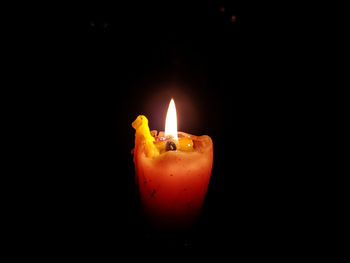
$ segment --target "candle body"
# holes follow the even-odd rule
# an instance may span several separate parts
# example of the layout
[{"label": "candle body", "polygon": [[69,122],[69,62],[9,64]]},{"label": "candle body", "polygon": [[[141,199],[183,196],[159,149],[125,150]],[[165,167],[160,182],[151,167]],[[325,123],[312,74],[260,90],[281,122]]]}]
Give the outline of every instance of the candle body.
[{"label": "candle body", "polygon": [[189,152],[175,151],[169,151],[161,154],[154,158],[147,157],[145,153],[145,141],[141,139],[135,140],[134,159],[136,175],[141,204],[145,217],[152,223],[158,227],[163,227],[173,229],[190,227],[196,221],[201,212],[209,182],[213,163],[213,145],[210,136],[195,136],[180,132],[177,134],[190,138],[193,142],[193,151]]}]

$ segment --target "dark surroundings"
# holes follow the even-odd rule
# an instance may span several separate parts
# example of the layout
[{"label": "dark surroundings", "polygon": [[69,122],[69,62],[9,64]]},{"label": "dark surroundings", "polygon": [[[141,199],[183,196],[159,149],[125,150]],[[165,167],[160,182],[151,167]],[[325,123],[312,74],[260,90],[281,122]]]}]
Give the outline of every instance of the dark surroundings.
[{"label": "dark surroundings", "polygon": [[[170,6],[142,4],[89,4],[79,12],[63,13],[55,23],[56,33],[49,36],[55,47],[48,51],[58,63],[49,82],[53,85],[47,103],[60,106],[55,111],[56,122],[51,129],[59,138],[55,138],[57,151],[48,163],[47,194],[51,197],[42,201],[48,212],[41,220],[45,227],[43,240],[57,255],[67,252],[74,252],[86,255],[112,255],[123,249],[137,249],[171,251],[201,251],[205,253],[222,249],[238,256],[250,257],[283,254],[290,256],[305,249],[306,238],[299,237],[300,227],[304,226],[302,213],[295,213],[302,189],[294,187],[302,181],[301,173],[297,171],[297,164],[305,161],[294,152],[301,128],[294,125],[294,115],[298,110],[297,104],[290,108],[297,90],[290,88],[292,79],[283,79],[283,65],[269,57],[274,46],[270,46],[270,38],[238,1],[202,4],[174,4]],[[186,233],[169,234],[149,229],[138,212],[138,202],[135,194],[133,157],[130,152],[134,146],[134,131],[130,124],[141,113],[148,117],[151,129],[164,130],[166,109],[172,96],[176,101],[179,130],[197,135],[208,134],[214,141],[214,164],[202,218],[199,223]]]}]

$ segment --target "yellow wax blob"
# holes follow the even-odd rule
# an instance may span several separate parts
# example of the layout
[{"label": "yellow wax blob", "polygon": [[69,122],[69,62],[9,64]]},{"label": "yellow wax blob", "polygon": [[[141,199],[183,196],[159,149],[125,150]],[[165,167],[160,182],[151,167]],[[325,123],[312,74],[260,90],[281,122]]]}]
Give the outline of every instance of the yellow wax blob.
[{"label": "yellow wax blob", "polygon": [[[155,141],[155,138],[151,135],[150,130],[148,124],[148,119],[143,115],[139,115],[136,119],[132,124],[132,126],[136,131],[135,137],[135,141],[142,141],[142,138],[144,138],[146,156],[151,158],[159,155],[159,151],[158,150],[155,146],[153,142]],[[135,148],[140,144],[136,143],[135,143]]]},{"label": "yellow wax blob", "polygon": [[[139,115],[136,119],[132,124],[132,126],[136,131],[135,137],[136,141],[140,141],[144,138],[146,156],[150,158],[156,157],[165,152],[166,152],[166,144],[168,140],[163,140],[155,141],[155,139],[152,135],[149,128],[148,123],[148,119],[143,115]],[[185,152],[189,152],[193,151],[193,140],[187,137],[179,137],[178,141],[174,141],[177,147],[177,150]],[[136,146],[138,144],[135,144],[135,148]]]}]

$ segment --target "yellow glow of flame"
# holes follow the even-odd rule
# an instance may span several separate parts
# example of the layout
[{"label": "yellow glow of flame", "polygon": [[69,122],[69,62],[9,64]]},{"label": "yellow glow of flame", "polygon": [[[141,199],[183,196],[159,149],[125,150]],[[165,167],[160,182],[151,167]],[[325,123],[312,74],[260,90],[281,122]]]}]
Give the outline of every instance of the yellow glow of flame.
[{"label": "yellow glow of flame", "polygon": [[165,127],[165,136],[171,136],[174,138],[172,139],[178,140],[177,131],[177,118],[175,104],[173,99],[170,100],[172,101],[170,101],[167,113]]}]

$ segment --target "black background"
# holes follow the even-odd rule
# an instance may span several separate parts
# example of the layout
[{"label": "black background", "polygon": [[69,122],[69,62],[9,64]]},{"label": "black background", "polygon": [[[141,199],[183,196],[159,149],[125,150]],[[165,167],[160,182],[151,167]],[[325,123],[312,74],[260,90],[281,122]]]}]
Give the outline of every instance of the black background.
[{"label": "black background", "polygon": [[[46,41],[55,44],[47,48],[48,67],[43,72],[48,75],[46,103],[56,109],[46,117],[54,122],[48,129],[55,134],[48,141],[48,146],[54,149],[47,162],[47,175],[43,188],[49,198],[43,198],[45,231],[44,240],[55,240],[54,245],[47,245],[59,252],[74,251],[87,255],[91,253],[113,255],[120,248],[168,249],[186,251],[228,249],[236,255],[252,256],[282,252],[291,253],[301,249],[297,233],[302,219],[293,212],[300,193],[293,187],[302,180],[296,170],[296,163],[303,161],[293,150],[298,144],[297,138],[302,129],[293,125],[298,106],[294,101],[296,89],[289,89],[293,79],[283,79],[283,66],[272,54],[276,44],[247,10],[236,1],[225,3],[156,5],[152,4],[86,4],[81,10],[61,13],[54,18],[54,28]],[[166,109],[171,98],[176,100],[179,130],[197,135],[207,134],[212,138],[214,146],[214,164],[201,222],[188,233],[175,235],[156,232],[147,228],[139,215],[134,180],[134,166],[131,151],[134,146],[134,131],[130,124],[141,113],[148,117],[151,130],[164,130]],[[230,20],[232,15],[236,17],[235,21]]]}]

